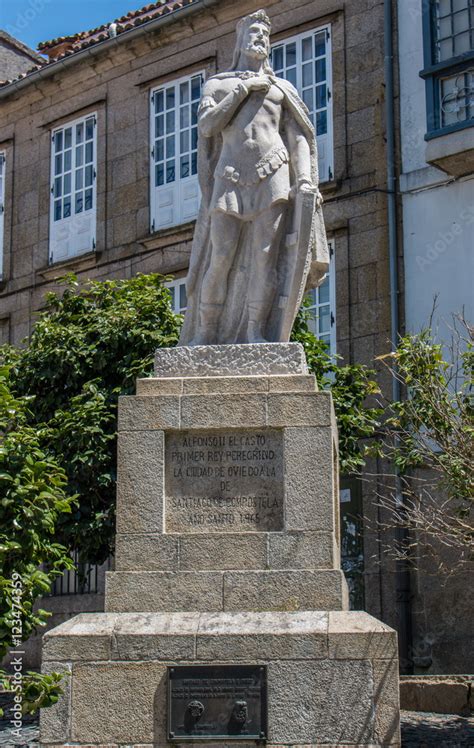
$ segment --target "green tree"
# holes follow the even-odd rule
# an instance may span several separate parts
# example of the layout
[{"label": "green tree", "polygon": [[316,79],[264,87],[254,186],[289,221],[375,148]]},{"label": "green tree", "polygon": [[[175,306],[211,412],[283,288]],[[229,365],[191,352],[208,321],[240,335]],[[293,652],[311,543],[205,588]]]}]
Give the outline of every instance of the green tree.
[{"label": "green tree", "polygon": [[70,548],[78,550],[85,561],[102,563],[113,551],[115,502],[117,405],[119,394],[134,394],[136,378],[152,373],[154,350],[177,344],[181,318],[172,312],[169,293],[159,275],[138,275],[130,280],[95,282],[80,287],[74,275],[64,278],[63,294],[48,293],[44,310],[40,313],[28,345],[22,350],[6,351],[5,355],[14,365],[14,389],[20,395],[35,395],[35,406],[29,422],[41,430],[44,447],[65,469],[68,480],[68,492],[78,495],[78,506],[71,516],[60,523],[59,539]]},{"label": "green tree", "polygon": [[[139,275],[129,280],[94,282],[80,287],[73,276],[67,277],[63,294],[47,294],[45,308],[40,314],[28,346],[21,350],[6,352],[14,364],[14,386],[18,395],[35,395],[35,405],[32,425],[41,429],[44,446],[66,470],[69,493],[78,495],[78,509],[61,523],[59,537],[67,546],[78,550],[83,560],[101,563],[113,551],[116,465],[116,424],[118,395],[134,393],[136,378],[152,374],[154,353],[157,348],[174,346],[177,342],[182,318],[171,311],[169,292],[159,275]],[[340,366],[328,355],[325,347],[308,329],[306,314],[302,311],[295,324],[293,339],[303,343],[310,368],[315,372],[320,387],[331,387],[340,431],[340,452],[341,468],[345,473],[363,466],[366,448],[361,446],[360,438],[372,436],[378,424],[379,410],[365,405],[366,398],[377,390],[371,372],[361,366]]]},{"label": "green tree", "polygon": [[402,541],[398,541],[391,550],[396,558],[416,565],[422,557],[430,560],[433,572],[453,572],[473,562],[474,527],[472,521],[474,498],[474,411],[473,402],[474,380],[474,352],[468,324],[455,324],[449,351],[434,340],[431,329],[424,329],[419,334],[402,336],[395,352],[382,358],[389,365],[392,376],[397,378],[406,396],[398,402],[388,403],[382,452],[387,462],[396,467],[398,480],[380,496],[380,504],[386,511],[384,527],[405,530]]},{"label": "green tree", "polygon": [[[54,579],[67,569],[72,567],[72,561],[66,548],[56,542],[55,537],[58,520],[70,512],[74,497],[66,494],[67,480],[65,472],[50,455],[46,454],[41,444],[41,434],[27,422],[33,417],[30,408],[31,398],[13,396],[10,386],[10,369],[5,366],[0,368],[0,661],[11,648],[19,647],[40,626],[44,626],[49,614],[41,608],[35,609],[35,601],[49,593]],[[23,711],[29,711],[55,702],[61,692],[58,676],[41,676],[28,672],[20,685]],[[4,671],[0,671],[0,678],[7,687],[11,684]]]},{"label": "green tree", "polygon": [[303,307],[297,316],[292,333],[291,340],[303,344],[309,369],[315,374],[318,385],[321,389],[331,389],[338,428],[339,442],[339,460],[341,473],[346,474],[357,473],[365,464],[366,457],[376,452],[379,445],[373,440],[380,425],[380,420],[383,410],[369,403],[381,393],[374,377],[376,372],[360,364],[342,365],[338,363],[338,357],[329,354],[327,345],[315,337],[308,327],[309,318],[308,313]]}]

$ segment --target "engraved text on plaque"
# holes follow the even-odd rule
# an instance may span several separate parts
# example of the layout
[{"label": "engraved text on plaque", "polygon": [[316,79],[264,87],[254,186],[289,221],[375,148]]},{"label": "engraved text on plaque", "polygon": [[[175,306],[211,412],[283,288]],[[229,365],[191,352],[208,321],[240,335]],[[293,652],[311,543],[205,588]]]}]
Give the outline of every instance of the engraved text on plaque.
[{"label": "engraved text on plaque", "polygon": [[275,429],[257,430],[247,430],[167,432],[166,436],[165,459],[165,473],[166,531],[184,533],[279,531],[283,529],[283,432]]}]

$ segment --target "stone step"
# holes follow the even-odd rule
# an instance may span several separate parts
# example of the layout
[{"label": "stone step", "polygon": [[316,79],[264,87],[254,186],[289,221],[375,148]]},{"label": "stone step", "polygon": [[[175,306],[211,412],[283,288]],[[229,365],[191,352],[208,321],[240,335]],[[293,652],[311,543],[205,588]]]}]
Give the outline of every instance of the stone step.
[{"label": "stone step", "polygon": [[341,570],[319,570],[269,571],[236,571],[218,572],[214,571],[164,572],[154,571],[108,572],[106,576],[106,610],[110,612],[199,611],[275,611],[320,610],[346,610],[348,606],[347,584]]},{"label": "stone step", "polygon": [[[41,713],[42,745],[120,745],[164,748],[169,745],[167,719],[168,665],[248,664],[250,659],[268,668],[269,747],[303,746],[399,746],[398,715],[398,671],[396,633],[364,612],[304,612],[266,613],[114,613],[81,614],[44,635],[43,671],[68,672],[61,701]],[[227,741],[215,742],[206,746],[226,747]],[[256,743],[238,742],[242,748],[252,748]]]}]

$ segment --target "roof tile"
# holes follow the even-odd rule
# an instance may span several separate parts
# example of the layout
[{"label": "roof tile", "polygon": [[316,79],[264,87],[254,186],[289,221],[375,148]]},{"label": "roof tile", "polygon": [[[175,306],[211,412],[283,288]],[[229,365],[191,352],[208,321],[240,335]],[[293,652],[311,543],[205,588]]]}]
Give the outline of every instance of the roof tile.
[{"label": "roof tile", "polygon": [[123,33],[195,2],[197,0],[157,0],[157,1],[139,9],[128,13],[106,24],[91,30],[78,32],[77,34],[59,37],[38,44],[38,50],[43,54],[47,54],[49,59],[45,60],[43,64],[35,65],[28,71],[14,79],[0,81],[0,88],[26,77],[39,69],[66,57],[73,55],[81,50],[107,40],[110,36],[109,30],[111,23],[115,25],[116,36]]}]

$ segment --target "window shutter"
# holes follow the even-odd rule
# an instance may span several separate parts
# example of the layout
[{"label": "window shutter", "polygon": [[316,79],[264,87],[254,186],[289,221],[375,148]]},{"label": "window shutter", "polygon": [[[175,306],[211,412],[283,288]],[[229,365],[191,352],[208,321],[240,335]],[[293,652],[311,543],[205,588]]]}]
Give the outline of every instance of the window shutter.
[{"label": "window shutter", "polygon": [[171,294],[171,304],[174,312],[184,314],[187,307],[186,280],[184,277],[164,283],[164,285],[168,288]]},{"label": "window shutter", "polygon": [[203,74],[199,73],[170,83],[155,90],[151,94],[150,118],[151,156],[151,191],[150,202],[151,230],[154,231],[193,220],[198,214],[200,195],[197,176],[197,115],[203,79]]},{"label": "window shutter", "polygon": [[332,85],[332,68],[330,27],[327,26],[292,37],[272,47],[272,66],[277,75],[290,81],[296,88],[307,107],[317,135],[319,176],[322,183],[333,179],[333,144]]},{"label": "window shutter", "polygon": [[4,207],[5,179],[5,166],[6,162],[4,153],[0,153],[0,279],[3,278],[4,250],[4,216],[5,212]]},{"label": "window shutter", "polygon": [[60,262],[72,257],[91,251],[95,248],[97,189],[96,185],[97,143],[97,125],[95,115],[89,115],[71,123],[55,131],[52,138],[51,181],[50,248],[50,263]]}]

